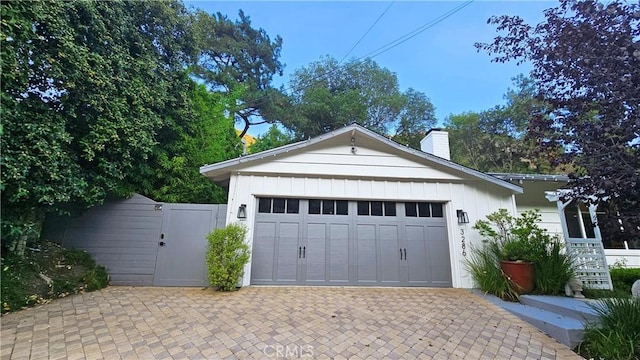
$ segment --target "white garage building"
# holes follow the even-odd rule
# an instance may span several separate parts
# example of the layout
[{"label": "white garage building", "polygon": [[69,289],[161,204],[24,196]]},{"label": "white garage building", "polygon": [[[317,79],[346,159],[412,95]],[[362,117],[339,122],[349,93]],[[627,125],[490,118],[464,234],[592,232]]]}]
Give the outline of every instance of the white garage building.
[{"label": "white garage building", "polygon": [[480,242],[477,233],[471,229],[472,223],[502,207],[516,214],[515,195],[522,193],[522,187],[449,161],[448,134],[437,130],[430,131],[422,142],[423,152],[400,145],[376,133],[354,124],[309,140],[203,167],[199,172],[229,189],[226,223],[241,222],[248,227],[248,241],[252,248],[251,260],[246,269],[243,285],[256,284],[472,287],[472,280],[463,265],[470,243]]}]

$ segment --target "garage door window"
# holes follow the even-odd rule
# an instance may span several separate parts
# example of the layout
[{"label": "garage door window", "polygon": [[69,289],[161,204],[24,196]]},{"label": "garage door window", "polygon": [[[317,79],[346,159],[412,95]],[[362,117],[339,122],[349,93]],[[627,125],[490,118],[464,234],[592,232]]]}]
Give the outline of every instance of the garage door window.
[{"label": "garage door window", "polygon": [[348,201],[344,200],[331,200],[309,199],[309,214],[338,215],[348,215]]},{"label": "garage door window", "polygon": [[405,202],[405,215],[408,217],[430,217],[443,218],[443,203],[415,202]]},{"label": "garage door window", "polygon": [[259,198],[258,211],[260,213],[278,213],[299,214],[299,199],[271,198]]},{"label": "garage door window", "polygon": [[358,215],[363,216],[396,216],[396,202],[368,201],[358,201],[357,205],[358,211]]}]

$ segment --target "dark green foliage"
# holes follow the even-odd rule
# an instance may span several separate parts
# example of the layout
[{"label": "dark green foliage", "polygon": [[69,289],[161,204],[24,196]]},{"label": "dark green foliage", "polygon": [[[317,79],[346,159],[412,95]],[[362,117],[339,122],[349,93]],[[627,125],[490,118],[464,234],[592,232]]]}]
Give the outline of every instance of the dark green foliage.
[{"label": "dark green foliage", "polygon": [[250,146],[250,152],[255,153],[279,147],[293,142],[294,140],[292,136],[289,133],[281,131],[276,125],[272,125],[266,133],[262,135],[257,137],[256,142]]},{"label": "dark green foliage", "polygon": [[[74,249],[65,249],[54,243],[44,241],[30,245],[23,257],[13,253],[8,253],[2,259],[1,292],[2,312],[15,311],[27,306],[31,306],[45,302],[55,298],[86,291],[92,291],[107,287],[109,278],[105,268],[96,264],[87,252]],[[41,274],[51,279],[51,284],[47,283]]]},{"label": "dark green foliage", "polygon": [[287,104],[281,103],[284,98],[281,92],[270,85],[274,74],[282,75],[283,66],[279,60],[283,40],[278,36],[272,41],[263,29],[253,29],[250,18],[240,11],[239,20],[233,21],[221,13],[211,15],[199,10],[195,14],[194,25],[197,35],[197,43],[200,53],[195,64],[191,68],[193,75],[205,82],[213,92],[232,93],[240,88],[243,92],[231,109],[236,120],[242,122],[243,128],[240,135],[241,138],[252,124],[276,121],[279,110]]},{"label": "dark green foliage", "polygon": [[242,224],[231,224],[226,227],[218,229],[207,235],[208,249],[206,260],[208,269],[208,277],[211,285],[223,291],[231,291],[236,289],[238,283],[244,272],[244,267],[249,260],[250,256],[249,246],[245,241],[247,230]]},{"label": "dark green foliage", "polygon": [[[110,197],[123,197],[137,191],[160,201],[181,202],[224,202],[227,194],[198,173],[199,166],[240,155],[241,149],[234,134],[232,113],[238,104],[247,102],[246,95],[268,90],[272,75],[282,70],[278,61],[280,41],[270,42],[263,30],[252,29],[247,17],[236,23],[219,16],[188,12],[179,0],[156,2],[97,1],[51,2],[2,2],[0,108],[2,141],[1,145],[2,235],[3,248],[22,252],[27,241],[38,239],[40,222],[46,212],[64,213],[81,211]],[[193,82],[193,73],[209,81],[208,88]],[[217,67],[206,67],[215,62],[206,55],[225,57]]]},{"label": "dark green foliage", "polygon": [[[2,78],[2,172],[0,184],[2,190],[3,228],[24,228],[31,226],[30,218],[44,211],[64,212],[74,208],[83,208],[101,203],[108,195],[127,195],[133,191],[131,175],[138,174],[134,169],[148,158],[157,144],[156,132],[165,126],[167,119],[178,115],[185,104],[185,84],[193,83],[184,72],[184,66],[193,55],[193,36],[187,31],[189,18],[182,4],[176,1],[159,2],[87,1],[59,2],[2,2]],[[3,243],[17,241],[3,233]]]},{"label": "dark green foliage", "polygon": [[49,290],[44,281],[40,282],[35,289],[30,289],[25,285],[30,280],[38,277],[39,267],[34,263],[28,259],[14,255],[10,255],[2,260],[2,276],[0,277],[1,285],[2,313],[19,309],[25,306],[31,306],[41,302],[42,298],[39,294],[48,292]]},{"label": "dark green foliage", "polygon": [[199,168],[204,165],[229,159],[240,155],[242,151],[240,140],[235,134],[233,119],[225,114],[225,110],[231,107],[237,98],[236,93],[225,95],[208,92],[204,85],[192,83],[189,86],[190,99],[184,101],[189,105],[179,116],[168,118],[164,127],[159,130],[156,136],[160,144],[154,148],[148,160],[138,166],[139,175],[135,176],[134,187],[136,191],[157,201],[180,203],[226,203],[227,195],[224,190],[199,173]]},{"label": "dark green foliage", "polygon": [[109,276],[105,267],[101,266],[96,266],[87,273],[82,279],[85,285],[84,289],[89,292],[93,291],[98,290],[107,286],[109,281]]},{"label": "dark green foliage", "polygon": [[587,324],[585,330],[584,339],[579,348],[579,352],[588,358],[598,358],[618,360],[631,360],[640,358],[640,298],[609,298],[600,300],[593,307],[601,318],[599,324]]},{"label": "dark green foliage", "polygon": [[507,280],[500,267],[500,260],[518,261],[519,260],[533,262],[535,274],[535,287],[534,292],[547,295],[555,295],[563,293],[565,284],[574,276],[574,270],[571,258],[562,252],[562,245],[558,238],[553,238],[537,225],[540,220],[539,211],[526,211],[517,217],[511,216],[505,208],[488,215],[486,220],[478,220],[474,225],[474,229],[478,230],[483,239],[483,244],[479,247],[472,247],[469,259],[465,262],[476,284],[484,291],[495,295],[507,300],[517,300],[518,296],[514,284]]},{"label": "dark green foliage", "polygon": [[614,288],[627,294],[631,294],[631,289],[635,281],[640,280],[640,268],[611,268],[610,271],[610,276],[611,276]]},{"label": "dark green foliage", "polygon": [[572,259],[563,252],[563,246],[557,238],[556,240],[546,244],[546,256],[542,256],[534,263],[535,279],[535,292],[547,295],[560,295],[564,294],[564,287],[571,279],[575,273]]},{"label": "dark green foliage", "polygon": [[589,298],[606,298],[610,297],[623,298],[631,297],[631,289],[635,281],[640,279],[640,268],[631,268],[615,267],[615,266],[609,270],[613,285],[613,291],[597,289],[585,289],[584,292],[585,296]]},{"label": "dark green foliage", "polygon": [[540,227],[536,223],[540,221],[540,215],[539,211],[525,211],[518,217],[511,216],[506,209],[499,209],[497,212],[487,215],[487,220],[478,220],[474,225],[474,229],[478,230],[481,236],[487,241],[495,244],[501,249],[500,260],[504,260],[515,261],[519,260],[535,262],[546,255],[546,246],[551,243],[551,237]]}]

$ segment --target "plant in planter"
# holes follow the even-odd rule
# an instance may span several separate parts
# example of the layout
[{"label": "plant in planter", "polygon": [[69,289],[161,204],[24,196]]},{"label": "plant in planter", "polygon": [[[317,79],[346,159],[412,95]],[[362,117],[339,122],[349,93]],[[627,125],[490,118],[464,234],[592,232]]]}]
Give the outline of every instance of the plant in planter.
[{"label": "plant in planter", "polygon": [[519,239],[515,239],[507,242],[503,244],[502,255],[500,259],[500,266],[502,271],[508,279],[515,285],[515,289],[518,294],[526,294],[531,293],[534,289],[535,284],[534,277],[535,272],[531,247],[527,240]]},{"label": "plant in planter", "polygon": [[568,256],[560,252],[562,246],[558,239],[553,238],[536,224],[541,218],[537,210],[527,211],[516,217],[509,214],[506,209],[502,209],[487,216],[487,220],[479,220],[474,225],[474,229],[478,230],[483,239],[482,246],[478,247],[472,246],[470,259],[467,261],[467,265],[476,283],[485,291],[496,295],[507,300],[517,300],[520,294],[535,291],[545,294],[557,294],[562,292],[564,286],[573,274],[572,264]]}]

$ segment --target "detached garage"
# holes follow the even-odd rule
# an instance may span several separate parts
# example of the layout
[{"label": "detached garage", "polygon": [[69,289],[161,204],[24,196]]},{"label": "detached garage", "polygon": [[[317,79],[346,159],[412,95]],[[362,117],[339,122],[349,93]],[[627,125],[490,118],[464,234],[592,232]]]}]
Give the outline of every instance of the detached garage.
[{"label": "detached garage", "polygon": [[249,229],[248,241],[252,248],[252,258],[245,271],[244,285],[421,286],[448,287],[472,287],[471,279],[463,264],[470,243],[480,241],[470,224],[503,207],[516,214],[515,195],[523,192],[520,187],[492,176],[450,162],[447,132],[431,130],[422,142],[422,152],[398,144],[357,124],[305,141],[215,164],[203,166],[199,172],[229,189],[226,223],[241,222]]}]

